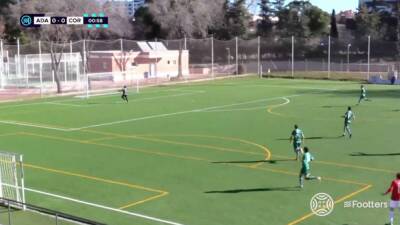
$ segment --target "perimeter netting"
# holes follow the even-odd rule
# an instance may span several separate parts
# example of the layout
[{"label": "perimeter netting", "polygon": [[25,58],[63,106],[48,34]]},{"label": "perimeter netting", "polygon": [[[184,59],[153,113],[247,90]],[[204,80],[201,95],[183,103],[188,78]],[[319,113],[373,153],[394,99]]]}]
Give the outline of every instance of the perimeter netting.
[{"label": "perimeter netting", "polygon": [[24,184],[23,160],[23,156],[18,154],[6,152],[0,152],[0,198],[5,200],[9,199],[14,201],[7,202],[9,201],[5,201],[2,203],[18,208],[25,208],[22,205],[17,203],[25,203]]}]

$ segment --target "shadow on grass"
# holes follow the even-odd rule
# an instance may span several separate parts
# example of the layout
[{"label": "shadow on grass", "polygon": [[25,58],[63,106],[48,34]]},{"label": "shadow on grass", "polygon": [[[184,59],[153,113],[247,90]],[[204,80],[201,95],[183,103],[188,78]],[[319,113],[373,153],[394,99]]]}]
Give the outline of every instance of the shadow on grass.
[{"label": "shadow on grass", "polygon": [[[304,139],[309,140],[313,140],[328,139],[339,139],[343,137],[344,136],[341,135],[337,136],[330,136],[332,137],[323,136],[307,137]],[[291,139],[288,138],[279,138],[275,140],[280,140],[287,141]]]},{"label": "shadow on grass", "polygon": [[128,104],[128,103],[120,101],[121,102],[88,102],[85,104],[92,105],[109,105],[124,104]]},{"label": "shadow on grass", "polygon": [[263,162],[272,164],[276,164],[277,162],[294,161],[292,162],[296,161],[292,159],[283,159],[279,160],[262,160],[246,161],[221,161],[213,162],[211,163],[220,164],[240,164],[257,163],[263,163]]},{"label": "shadow on grass", "polygon": [[262,188],[244,189],[235,189],[227,190],[211,191],[207,191],[203,193],[210,194],[234,194],[252,192],[261,192],[280,191],[300,191],[300,188],[298,187],[276,187],[274,188]]},{"label": "shadow on grass", "polygon": [[[392,98],[396,99],[400,98],[400,93],[398,89],[399,86],[394,86],[382,85],[380,89],[368,89],[368,85],[367,88],[367,98],[370,97],[373,99],[378,98]],[[354,100],[356,104],[360,95],[360,90],[358,86],[357,88],[349,89],[341,89],[334,91],[319,92],[318,95],[326,95],[339,98],[348,97],[354,99]],[[297,91],[301,94],[315,94],[315,91],[311,90],[300,90],[302,91]]]},{"label": "shadow on grass", "polygon": [[357,153],[351,153],[350,156],[361,156],[359,157],[366,156],[371,156],[369,157],[378,156],[400,156],[400,153],[374,153],[372,154],[360,152],[355,152]]}]

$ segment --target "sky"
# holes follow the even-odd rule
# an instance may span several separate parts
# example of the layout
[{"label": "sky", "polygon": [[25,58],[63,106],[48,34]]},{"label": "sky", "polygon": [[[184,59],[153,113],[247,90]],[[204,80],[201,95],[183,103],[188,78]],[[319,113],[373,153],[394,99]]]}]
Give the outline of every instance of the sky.
[{"label": "sky", "polygon": [[[359,0],[309,0],[312,4],[317,6],[327,12],[330,13],[332,12],[332,9],[335,9],[337,13],[341,11],[347,10],[351,9],[351,10],[355,11],[358,7]],[[256,12],[258,11],[257,7],[252,7],[251,11]],[[286,3],[288,3],[292,0],[286,0]],[[258,1],[254,1],[248,0],[250,2],[256,2]]]},{"label": "sky", "polygon": [[336,12],[340,12],[340,11],[352,9],[353,11],[357,9],[358,7],[359,0],[310,0],[310,1],[312,4],[317,6],[325,11],[330,12],[332,12],[332,8],[336,10]]}]

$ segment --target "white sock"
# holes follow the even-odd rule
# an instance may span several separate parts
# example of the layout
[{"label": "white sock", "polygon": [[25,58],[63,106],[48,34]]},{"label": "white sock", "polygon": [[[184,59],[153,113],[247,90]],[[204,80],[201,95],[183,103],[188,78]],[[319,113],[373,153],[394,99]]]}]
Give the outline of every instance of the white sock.
[{"label": "white sock", "polygon": [[394,220],[394,211],[390,211],[389,215],[390,219],[390,223],[393,224]]}]

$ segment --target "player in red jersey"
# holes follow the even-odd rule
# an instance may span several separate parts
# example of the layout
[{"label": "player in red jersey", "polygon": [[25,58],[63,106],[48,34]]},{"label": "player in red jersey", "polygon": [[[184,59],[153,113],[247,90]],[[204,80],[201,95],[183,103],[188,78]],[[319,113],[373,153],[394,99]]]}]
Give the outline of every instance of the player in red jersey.
[{"label": "player in red jersey", "polygon": [[394,209],[400,207],[400,173],[397,173],[396,175],[396,179],[392,181],[391,185],[388,190],[383,194],[386,195],[389,193],[391,193],[390,210],[390,225],[393,225],[394,217]]}]

